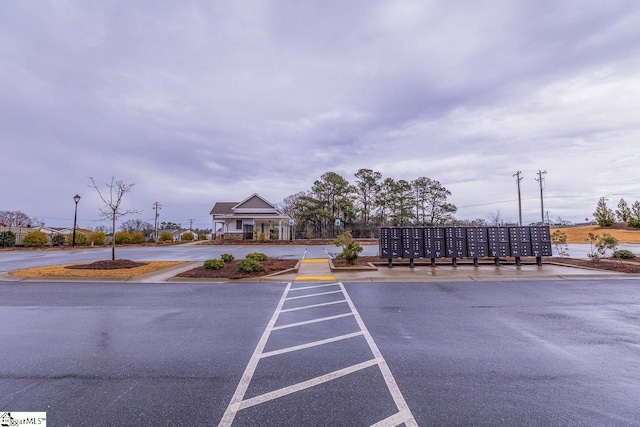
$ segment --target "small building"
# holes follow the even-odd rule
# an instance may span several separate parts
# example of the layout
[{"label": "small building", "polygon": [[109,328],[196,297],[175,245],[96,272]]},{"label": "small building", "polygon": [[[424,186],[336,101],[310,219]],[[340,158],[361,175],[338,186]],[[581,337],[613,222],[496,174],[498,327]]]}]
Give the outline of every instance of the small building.
[{"label": "small building", "polygon": [[220,235],[223,239],[266,240],[289,240],[291,235],[290,217],[281,212],[276,206],[259,195],[255,193],[240,202],[216,202],[209,214],[212,214],[213,233],[217,235],[220,228]]}]

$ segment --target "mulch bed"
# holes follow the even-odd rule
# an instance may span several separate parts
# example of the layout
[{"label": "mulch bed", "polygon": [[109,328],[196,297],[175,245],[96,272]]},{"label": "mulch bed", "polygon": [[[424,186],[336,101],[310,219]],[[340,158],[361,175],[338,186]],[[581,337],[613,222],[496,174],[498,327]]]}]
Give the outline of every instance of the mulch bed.
[{"label": "mulch bed", "polygon": [[636,258],[623,260],[619,259],[608,258],[597,261],[583,259],[579,259],[560,257],[554,257],[550,259],[557,263],[602,270],[624,273],[640,273],[640,259]]},{"label": "mulch bed", "polygon": [[177,277],[200,278],[240,279],[260,277],[296,267],[298,261],[293,259],[279,259],[275,258],[259,262],[263,267],[263,271],[248,273],[239,271],[237,265],[238,259],[225,264],[223,268],[218,270],[210,269],[205,269],[203,266],[178,274]]},{"label": "mulch bed", "polygon": [[120,259],[115,260],[108,260],[98,261],[88,264],[83,264],[67,266],[64,268],[70,269],[93,270],[102,270],[125,269],[134,268],[143,266],[149,263],[130,261],[132,260]]}]

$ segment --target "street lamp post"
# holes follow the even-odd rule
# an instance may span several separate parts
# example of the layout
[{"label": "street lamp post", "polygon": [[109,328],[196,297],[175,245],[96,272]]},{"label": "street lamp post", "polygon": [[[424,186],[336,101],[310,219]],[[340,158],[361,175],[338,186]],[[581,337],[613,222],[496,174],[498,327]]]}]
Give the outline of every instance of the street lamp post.
[{"label": "street lamp post", "polygon": [[77,193],[73,198],[75,205],[74,222],[73,231],[72,242],[72,246],[75,247],[76,232],[77,216],[77,205],[81,198]]}]

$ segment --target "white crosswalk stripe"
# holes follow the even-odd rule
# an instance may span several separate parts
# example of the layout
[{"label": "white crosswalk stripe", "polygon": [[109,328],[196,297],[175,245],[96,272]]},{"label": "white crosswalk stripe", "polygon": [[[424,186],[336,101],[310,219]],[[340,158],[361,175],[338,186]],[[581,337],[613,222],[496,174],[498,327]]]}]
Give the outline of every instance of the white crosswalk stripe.
[{"label": "white crosswalk stripe", "polygon": [[[228,427],[232,425],[236,416],[239,411],[296,393],[372,367],[377,366],[398,411],[372,425],[379,426],[417,426],[416,422],[385,360],[355,307],[343,284],[339,282],[292,288],[292,283],[288,284],[271,319],[258,343],[232,398],[218,426]],[[362,336],[371,351],[373,358],[303,381],[270,391],[245,399],[245,395],[261,360],[285,354],[295,355],[297,351],[330,344],[345,342]],[[269,351],[264,351],[272,332],[285,330],[348,317],[354,318],[360,330],[354,332]],[[281,314],[296,313],[339,305],[345,304],[349,311],[345,313],[328,316],[322,316],[311,319],[276,326]],[[283,309],[284,304],[289,301],[305,298],[322,296],[343,293],[344,299]],[[339,290],[303,295],[294,295],[296,291],[337,286]],[[293,292],[294,296],[288,296]]]}]

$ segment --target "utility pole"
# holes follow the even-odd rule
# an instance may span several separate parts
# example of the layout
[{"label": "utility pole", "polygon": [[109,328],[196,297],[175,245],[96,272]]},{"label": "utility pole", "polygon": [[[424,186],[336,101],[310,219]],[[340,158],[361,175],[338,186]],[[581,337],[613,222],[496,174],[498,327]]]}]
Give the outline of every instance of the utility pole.
[{"label": "utility pole", "polygon": [[543,186],[544,180],[543,175],[547,175],[545,174],[548,172],[539,170],[537,173],[538,177],[537,179],[535,180],[539,182],[540,189],[540,193],[541,213],[541,225],[545,224],[544,212],[543,195],[544,184]]},{"label": "utility pole", "polygon": [[192,227],[193,221],[196,219],[189,219],[190,225],[189,230],[192,231]]},{"label": "utility pole", "polygon": [[522,216],[521,197],[521,193],[520,182],[523,178],[520,177],[521,171],[517,171],[516,173],[511,176],[517,177],[516,178],[518,195],[518,199],[519,217],[519,226],[522,226]]},{"label": "utility pole", "polygon": [[155,210],[155,215],[154,234],[154,240],[157,241],[158,239],[158,216],[159,218],[158,210],[161,209],[161,204],[160,204],[156,201],[152,206]]}]

